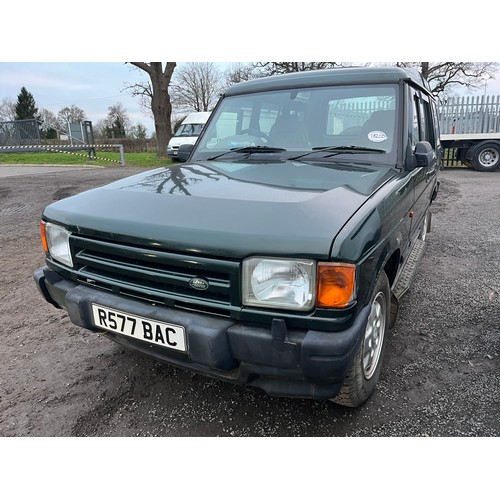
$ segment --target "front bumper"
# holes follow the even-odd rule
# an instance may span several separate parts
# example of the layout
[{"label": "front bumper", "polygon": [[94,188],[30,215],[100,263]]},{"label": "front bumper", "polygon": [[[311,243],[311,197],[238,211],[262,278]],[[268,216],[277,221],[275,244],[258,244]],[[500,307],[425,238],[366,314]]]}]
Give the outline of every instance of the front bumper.
[{"label": "front bumper", "polygon": [[174,148],[176,149],[167,149],[167,153],[168,157],[173,158],[171,159],[179,157],[178,156],[178,147]]},{"label": "front bumper", "polygon": [[361,309],[351,327],[339,332],[295,329],[288,330],[284,321],[276,317],[270,328],[252,325],[205,314],[182,311],[119,296],[68,280],[47,267],[40,267],[33,275],[39,290],[47,301],[56,307],[65,309],[73,323],[81,327],[95,331],[100,330],[93,322],[91,308],[92,303],[116,309],[154,320],[185,326],[188,349],[187,353],[179,352],[122,335],[108,332],[107,337],[124,346],[169,364],[226,381],[254,386],[260,388],[272,396],[298,397],[320,399],[331,399],[338,394],[364,332],[369,312],[369,306]]}]

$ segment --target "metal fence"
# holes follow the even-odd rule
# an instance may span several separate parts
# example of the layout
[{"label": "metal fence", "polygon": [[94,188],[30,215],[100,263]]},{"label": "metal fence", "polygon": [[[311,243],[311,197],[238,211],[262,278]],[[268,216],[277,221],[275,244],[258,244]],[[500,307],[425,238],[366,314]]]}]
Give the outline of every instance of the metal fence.
[{"label": "metal fence", "polygon": [[438,106],[438,114],[441,134],[495,133],[500,132],[500,96],[469,96],[465,97],[446,98]]},{"label": "metal fence", "polygon": [[38,121],[35,119],[30,119],[26,120],[21,120],[0,122],[0,146],[31,145],[35,145],[40,144],[40,133]]},{"label": "metal fence", "polygon": [[366,122],[375,111],[386,110],[394,110],[394,100],[381,98],[380,99],[361,102],[353,102],[349,100],[341,101],[335,105],[331,106],[328,117],[327,134],[338,134],[351,127],[360,127]]}]

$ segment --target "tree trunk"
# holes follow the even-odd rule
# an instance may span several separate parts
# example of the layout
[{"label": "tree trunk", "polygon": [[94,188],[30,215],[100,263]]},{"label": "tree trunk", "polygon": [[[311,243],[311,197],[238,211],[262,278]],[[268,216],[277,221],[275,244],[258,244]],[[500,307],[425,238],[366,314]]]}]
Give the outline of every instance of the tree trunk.
[{"label": "tree trunk", "polygon": [[172,134],[171,119],[171,111],[172,109],[167,89],[156,88],[154,87],[162,85],[159,83],[153,83],[153,96],[151,100],[151,108],[153,113],[157,142],[157,157],[167,157],[167,146]]},{"label": "tree trunk", "polygon": [[161,63],[150,63],[152,71],[151,76],[153,95],[151,105],[154,118],[157,141],[157,157],[167,157],[167,146],[172,134],[171,117],[172,107],[168,89],[170,82],[176,63],[167,63],[163,72]]},{"label": "tree trunk", "polygon": [[131,63],[149,74],[151,82],[151,87],[152,91],[151,100],[151,108],[154,118],[155,128],[157,140],[157,157],[167,157],[167,146],[172,135],[171,116],[172,107],[169,92],[169,87],[173,72],[176,66],[176,62],[167,62],[164,71],[161,62],[142,63],[138,62]]},{"label": "tree trunk", "polygon": [[429,78],[429,62],[421,62],[421,73],[424,79],[428,80]]}]

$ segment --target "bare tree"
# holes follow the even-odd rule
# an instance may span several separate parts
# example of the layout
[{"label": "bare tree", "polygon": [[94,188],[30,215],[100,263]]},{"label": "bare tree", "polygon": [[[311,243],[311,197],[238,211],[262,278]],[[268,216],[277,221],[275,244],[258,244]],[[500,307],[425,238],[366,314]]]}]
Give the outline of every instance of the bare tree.
[{"label": "bare tree", "polygon": [[499,67],[499,63],[489,62],[400,62],[396,64],[403,67],[415,67],[430,84],[432,92],[436,95],[449,92],[460,86],[470,89],[475,89],[479,88],[483,85],[485,79],[493,78]]},{"label": "bare tree", "polygon": [[[235,63],[228,68],[225,74],[225,78],[226,86],[256,78],[281,74],[322,69],[328,69],[342,67],[349,67],[354,65],[354,63],[346,62],[256,62],[248,63]],[[369,63],[356,63],[356,65],[366,65]]]},{"label": "bare tree", "polygon": [[217,65],[211,62],[189,62],[179,67],[173,79],[171,96],[174,107],[183,111],[209,111],[213,109],[224,87],[224,79],[221,71]]},{"label": "bare tree", "polygon": [[84,110],[73,104],[70,106],[63,107],[58,113],[57,116],[58,127],[63,130],[66,130],[68,123],[78,123],[83,121],[87,119],[86,115]]},{"label": "bare tree", "polygon": [[0,121],[15,121],[15,110],[16,104],[13,99],[7,97],[3,97],[0,103]]},{"label": "bare tree", "polygon": [[105,139],[106,137],[106,122],[104,119],[100,119],[102,120],[99,120],[95,123],[93,123],[93,129],[94,137],[100,139]]},{"label": "bare tree", "polygon": [[151,82],[143,82],[136,84],[126,84],[126,89],[130,91],[133,96],[139,96],[143,101],[143,106],[149,107],[153,115],[157,140],[157,157],[167,157],[167,146],[172,134],[171,119],[172,108],[169,89],[176,63],[172,62],[163,63],[159,62],[131,62],[131,64],[148,74]]},{"label": "bare tree", "polygon": [[[472,89],[480,88],[486,79],[493,78],[499,67],[499,63],[487,62],[398,62],[390,64],[402,67],[412,67],[418,70],[428,81],[435,95],[452,91],[460,86]],[[318,69],[353,66],[355,63],[319,62],[257,62],[244,65],[238,65],[228,71],[226,79],[228,84],[231,84],[263,76]],[[370,63],[357,63],[355,64],[365,66]]]},{"label": "bare tree", "polygon": [[260,69],[256,68],[254,63],[235,63],[230,65],[226,71],[224,76],[225,80],[225,85],[228,86],[241,82],[251,80],[263,76]]},{"label": "bare tree", "polygon": [[42,128],[57,128],[58,124],[56,116],[53,112],[45,108],[41,108],[39,112],[41,119],[43,123]]},{"label": "bare tree", "polygon": [[42,107],[39,112],[41,122],[40,129],[44,138],[51,139],[57,138],[58,122],[55,114],[51,111]]},{"label": "bare tree", "polygon": [[277,74],[281,74],[305,71],[321,69],[327,69],[353,65],[350,63],[326,62],[258,62],[254,63],[254,67],[261,70],[262,76],[269,76]]},{"label": "bare tree", "polygon": [[130,91],[131,95],[138,97],[139,101],[139,107],[144,115],[154,120],[154,116],[151,107],[151,97],[153,92],[152,87],[150,81],[143,81],[132,84],[125,83],[126,87],[125,88]]}]

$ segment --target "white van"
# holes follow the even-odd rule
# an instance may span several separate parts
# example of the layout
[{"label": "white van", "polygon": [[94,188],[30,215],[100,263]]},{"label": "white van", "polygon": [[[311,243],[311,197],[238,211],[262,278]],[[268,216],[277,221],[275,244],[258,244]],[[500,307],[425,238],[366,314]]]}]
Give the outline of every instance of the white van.
[{"label": "white van", "polygon": [[189,114],[185,119],[172,137],[167,147],[167,155],[173,159],[177,158],[179,146],[186,144],[194,144],[196,141],[203,127],[207,121],[211,113],[212,112],[197,112]]}]

